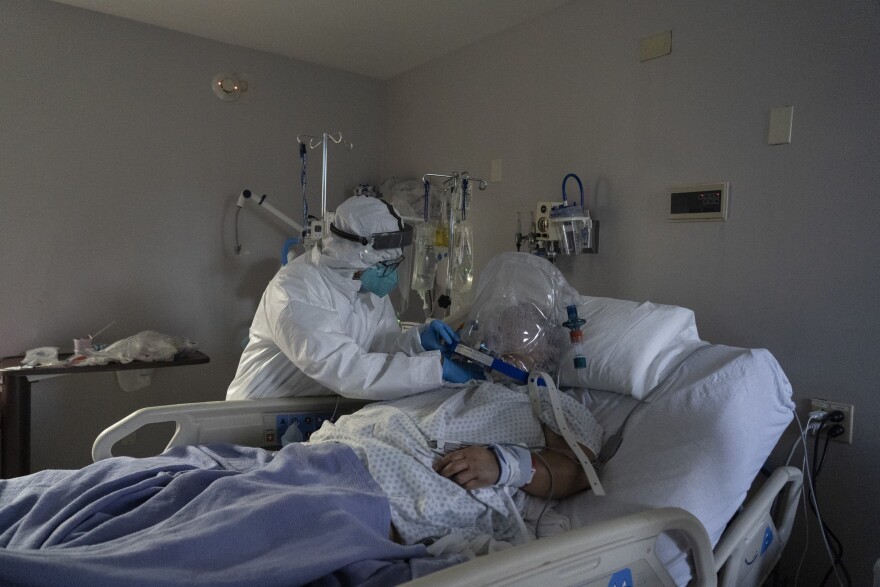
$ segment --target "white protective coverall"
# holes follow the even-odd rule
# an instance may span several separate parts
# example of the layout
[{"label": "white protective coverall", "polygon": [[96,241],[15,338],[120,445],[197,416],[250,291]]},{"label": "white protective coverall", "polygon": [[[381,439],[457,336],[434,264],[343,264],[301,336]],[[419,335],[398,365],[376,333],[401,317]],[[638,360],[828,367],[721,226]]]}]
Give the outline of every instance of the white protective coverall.
[{"label": "white protective coverall", "polygon": [[[298,257],[279,270],[264,292],[249,332],[249,341],[241,357],[236,375],[227,392],[227,400],[338,394],[349,398],[382,400],[398,398],[443,386],[440,351],[424,351],[416,328],[402,334],[390,299],[361,290],[361,281],[352,278],[355,272],[402,255],[401,249],[380,250],[328,234],[308,254]],[[338,206],[334,224],[343,230],[362,236],[399,230],[399,225],[384,202],[373,197],[355,196]]]}]

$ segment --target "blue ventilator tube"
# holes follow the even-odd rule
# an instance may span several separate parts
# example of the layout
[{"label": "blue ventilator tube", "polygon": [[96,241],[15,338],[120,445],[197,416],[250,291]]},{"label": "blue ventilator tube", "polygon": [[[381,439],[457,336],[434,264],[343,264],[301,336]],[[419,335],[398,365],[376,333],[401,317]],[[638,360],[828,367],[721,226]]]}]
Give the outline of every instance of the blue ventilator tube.
[{"label": "blue ventilator tube", "polygon": [[459,342],[451,348],[451,352],[458,354],[474,362],[489,368],[511,378],[521,384],[528,384],[528,372],[522,370],[512,365],[501,360],[467,346]]}]

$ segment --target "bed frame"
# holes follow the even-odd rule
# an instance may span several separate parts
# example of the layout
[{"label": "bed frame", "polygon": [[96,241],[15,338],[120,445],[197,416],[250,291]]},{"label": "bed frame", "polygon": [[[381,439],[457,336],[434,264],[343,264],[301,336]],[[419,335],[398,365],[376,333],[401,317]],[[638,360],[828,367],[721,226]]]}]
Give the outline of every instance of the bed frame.
[{"label": "bed frame", "polygon": [[[695,585],[754,586],[762,584],[777,563],[788,540],[796,512],[802,484],[802,471],[792,467],[780,467],[753,494],[724,532],[713,551],[708,534],[695,516],[680,508],[660,508],[641,512],[577,529],[484,556],[412,581],[413,586],[486,585],[584,585],[593,586],[632,585],[675,585],[655,552],[655,541],[662,532],[673,532],[687,544]],[[290,424],[294,418],[303,425],[307,418],[325,418],[352,412],[368,402],[327,396],[276,399],[208,402],[153,407],[141,409],[106,429],[96,439],[91,453],[95,461],[111,457],[113,446],[128,435],[149,424],[174,422],[176,429],[166,448],[183,445],[226,442],[255,447],[280,445],[279,423]]]}]

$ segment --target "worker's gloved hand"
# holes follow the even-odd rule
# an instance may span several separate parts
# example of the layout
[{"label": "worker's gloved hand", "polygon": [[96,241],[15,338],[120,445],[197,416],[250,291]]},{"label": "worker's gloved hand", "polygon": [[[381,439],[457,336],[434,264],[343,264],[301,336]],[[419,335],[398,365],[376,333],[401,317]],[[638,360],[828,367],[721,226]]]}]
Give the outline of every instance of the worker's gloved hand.
[{"label": "worker's gloved hand", "polygon": [[434,320],[420,329],[420,339],[422,347],[427,351],[440,350],[449,350],[454,344],[458,343],[460,339],[457,333],[447,324],[440,320]]},{"label": "worker's gloved hand", "polygon": [[453,383],[464,383],[471,380],[485,380],[485,375],[482,367],[472,363],[460,361],[447,357],[443,361],[442,368],[443,366],[442,375],[443,380]]}]

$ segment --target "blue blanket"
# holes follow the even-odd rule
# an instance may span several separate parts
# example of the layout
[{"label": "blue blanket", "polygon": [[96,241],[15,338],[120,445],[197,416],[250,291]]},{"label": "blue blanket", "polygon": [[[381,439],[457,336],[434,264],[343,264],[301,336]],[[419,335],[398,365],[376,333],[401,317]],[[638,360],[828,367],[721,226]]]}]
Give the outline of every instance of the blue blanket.
[{"label": "blue blanket", "polygon": [[401,546],[389,540],[390,512],[386,497],[348,446],[336,444],[316,445],[291,444],[278,453],[231,445],[181,447],[149,459],[112,458],[75,471],[47,471],[0,482],[0,585],[221,585],[396,584],[458,562],[458,560],[429,558],[423,546]]}]

